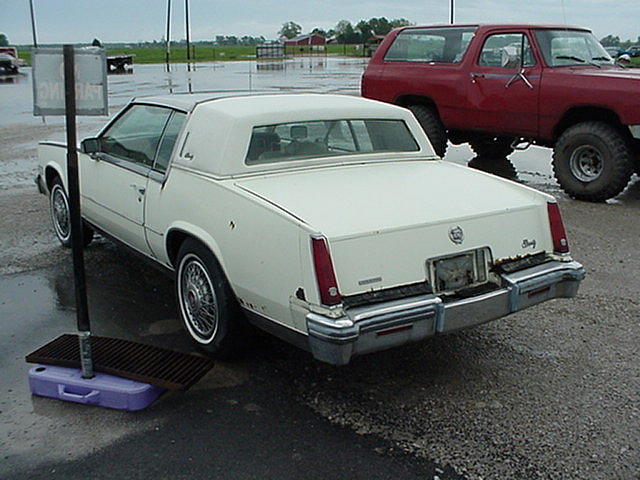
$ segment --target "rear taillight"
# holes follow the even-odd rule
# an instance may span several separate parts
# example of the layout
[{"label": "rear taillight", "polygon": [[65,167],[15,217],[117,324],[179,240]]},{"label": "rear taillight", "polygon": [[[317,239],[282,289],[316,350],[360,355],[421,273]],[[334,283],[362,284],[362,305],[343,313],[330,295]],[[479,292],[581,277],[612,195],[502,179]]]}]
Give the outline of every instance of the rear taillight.
[{"label": "rear taillight", "polygon": [[569,252],[569,246],[565,230],[559,208],[557,203],[552,203],[547,203],[549,220],[554,249],[554,253],[565,254]]},{"label": "rear taillight", "polygon": [[338,305],[342,300],[338,287],[330,255],[327,247],[326,240],[321,237],[311,239],[312,245],[312,249],[316,278],[320,294],[321,304],[328,306]]}]

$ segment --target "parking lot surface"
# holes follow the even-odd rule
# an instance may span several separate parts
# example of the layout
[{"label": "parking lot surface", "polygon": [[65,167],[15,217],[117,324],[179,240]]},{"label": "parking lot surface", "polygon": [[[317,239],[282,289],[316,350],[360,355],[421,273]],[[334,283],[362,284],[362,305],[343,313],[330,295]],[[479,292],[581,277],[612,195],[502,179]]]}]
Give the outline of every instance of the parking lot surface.
[{"label": "parking lot surface", "polygon": [[[29,396],[24,355],[61,333],[74,331],[73,289],[69,251],[58,246],[50,226],[47,201],[32,185],[37,141],[64,138],[61,120],[31,118],[29,69],[22,78],[0,85],[0,96],[10,107],[0,121],[0,245],[0,478],[331,478],[638,479],[640,471],[640,276],[640,182],[637,176],[622,195],[602,205],[576,202],[563,195],[551,177],[550,150],[533,148],[493,162],[472,161],[472,165],[552,193],[559,199],[574,256],[589,271],[577,299],[555,300],[471,330],[431,339],[422,343],[358,358],[346,367],[337,368],[314,362],[308,354],[269,336],[256,335],[239,360],[220,363],[188,393],[168,393],[146,411],[133,413],[105,410]],[[193,351],[178,321],[171,280],[103,238],[85,250],[90,310],[95,334],[125,338],[186,351]],[[363,61],[327,58],[292,62],[280,69],[258,69],[253,62],[202,65],[189,76],[181,65],[169,76],[158,66],[136,66],[133,75],[110,77],[110,103],[114,112],[134,95],[173,91],[229,89],[339,92],[356,95]],[[464,163],[474,160],[469,148],[451,147],[445,160]],[[79,118],[79,137],[95,132],[105,119]]]}]

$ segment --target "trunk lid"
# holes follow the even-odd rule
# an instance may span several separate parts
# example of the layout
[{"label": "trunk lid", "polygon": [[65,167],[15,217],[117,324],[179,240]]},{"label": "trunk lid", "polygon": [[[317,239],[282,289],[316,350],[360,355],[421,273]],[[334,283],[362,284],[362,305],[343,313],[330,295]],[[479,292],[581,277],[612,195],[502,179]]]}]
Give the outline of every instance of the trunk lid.
[{"label": "trunk lid", "polygon": [[428,276],[430,259],[488,247],[494,260],[519,256],[552,249],[546,203],[551,198],[525,186],[443,161],[397,161],[323,168],[238,180],[236,186],[266,200],[293,215],[327,237],[340,291],[344,296],[424,281]]}]

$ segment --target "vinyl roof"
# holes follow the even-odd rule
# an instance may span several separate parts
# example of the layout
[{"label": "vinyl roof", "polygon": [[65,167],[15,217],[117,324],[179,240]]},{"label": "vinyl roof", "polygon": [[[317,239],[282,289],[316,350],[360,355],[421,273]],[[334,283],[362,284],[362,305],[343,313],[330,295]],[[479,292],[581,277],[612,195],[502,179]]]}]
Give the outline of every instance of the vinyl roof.
[{"label": "vinyl roof", "polygon": [[366,109],[368,111],[388,112],[398,107],[372,100],[350,95],[299,93],[284,94],[279,92],[268,92],[254,93],[243,91],[227,91],[223,92],[199,93],[189,94],[185,93],[134,98],[133,103],[142,103],[169,107],[191,112],[196,106],[204,107],[208,110],[211,108],[235,117],[240,116],[253,116],[261,112],[306,112],[313,117],[312,112],[331,111],[335,109],[344,116],[346,108]]},{"label": "vinyl roof", "polygon": [[216,92],[180,93],[162,95],[139,97],[134,98],[133,103],[146,103],[160,105],[188,111],[192,110],[197,104],[215,100],[222,98],[241,96],[257,95],[250,92],[242,91],[218,91]]}]

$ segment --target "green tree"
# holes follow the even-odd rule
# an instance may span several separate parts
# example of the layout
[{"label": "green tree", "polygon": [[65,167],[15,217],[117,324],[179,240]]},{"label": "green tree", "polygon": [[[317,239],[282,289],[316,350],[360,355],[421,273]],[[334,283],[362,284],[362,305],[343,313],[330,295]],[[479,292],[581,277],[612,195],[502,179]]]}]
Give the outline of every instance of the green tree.
[{"label": "green tree", "polygon": [[608,35],[600,40],[601,44],[606,47],[613,47],[620,46],[620,39],[618,36]]},{"label": "green tree", "polygon": [[302,31],[302,27],[298,24],[292,21],[290,21],[283,24],[282,27],[278,33],[281,36],[291,39],[299,35]]},{"label": "green tree", "polygon": [[7,37],[4,33],[0,33],[0,46],[9,46],[9,42]]},{"label": "green tree", "polygon": [[360,35],[354,30],[353,26],[350,21],[346,20],[342,20],[338,22],[335,28],[336,37],[339,43],[346,44],[355,43],[359,43],[360,39]]},{"label": "green tree", "polygon": [[321,36],[326,38],[327,36],[328,38],[328,33],[323,29],[316,27],[311,32],[311,34],[313,34]]},{"label": "green tree", "polygon": [[359,32],[360,36],[358,43],[366,42],[374,35],[374,31],[371,25],[368,21],[364,20],[360,20],[356,26],[356,30]]},{"label": "green tree", "polygon": [[399,18],[401,19],[394,19],[390,21],[391,29],[407,26],[413,25],[413,23],[408,20],[404,18]]},{"label": "green tree", "polygon": [[384,17],[378,18],[371,18],[368,22],[375,35],[385,35],[391,31],[392,27],[390,22]]}]

